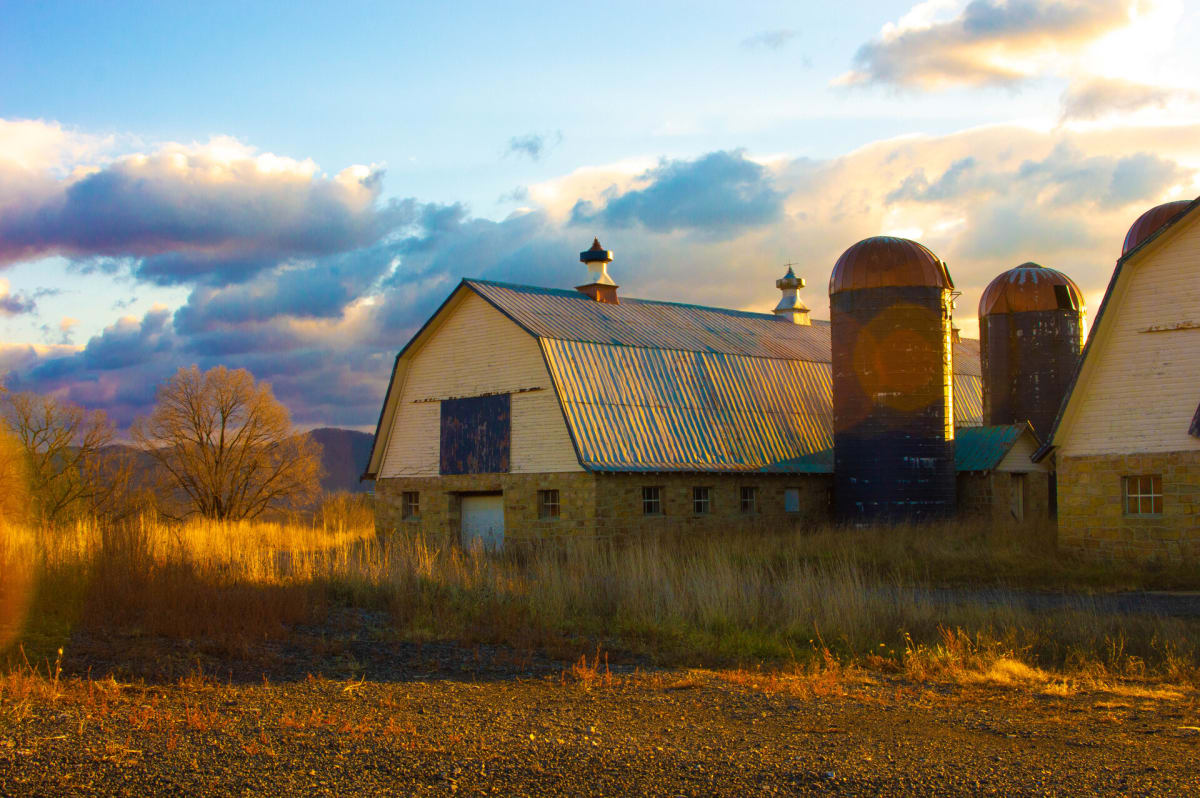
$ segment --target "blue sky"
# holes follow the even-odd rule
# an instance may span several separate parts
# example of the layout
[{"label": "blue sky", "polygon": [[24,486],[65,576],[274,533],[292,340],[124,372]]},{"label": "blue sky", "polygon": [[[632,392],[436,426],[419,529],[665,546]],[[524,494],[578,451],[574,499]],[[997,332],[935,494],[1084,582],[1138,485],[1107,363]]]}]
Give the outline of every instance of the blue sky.
[{"label": "blue sky", "polygon": [[146,409],[158,381],[181,365],[243,365],[274,384],[300,424],[368,427],[374,421],[392,355],[461,276],[484,276],[565,287],[578,282],[576,255],[596,235],[618,254],[611,270],[627,294],[768,310],[783,262],[799,262],[816,316],[828,316],[823,284],[839,252],[862,237],[885,232],[916,236],[946,259],[963,293],[959,320],[970,333],[979,291],[997,271],[1030,259],[1070,272],[1096,305],[1128,224],[1150,204],[1200,194],[1200,99],[1194,89],[1200,16],[1179,0],[935,0],[830,4],[758,3],[455,4],[451,11],[424,4],[99,4],[5,3],[0,19],[0,367],[9,385],[51,391],[109,411],[121,425]]}]

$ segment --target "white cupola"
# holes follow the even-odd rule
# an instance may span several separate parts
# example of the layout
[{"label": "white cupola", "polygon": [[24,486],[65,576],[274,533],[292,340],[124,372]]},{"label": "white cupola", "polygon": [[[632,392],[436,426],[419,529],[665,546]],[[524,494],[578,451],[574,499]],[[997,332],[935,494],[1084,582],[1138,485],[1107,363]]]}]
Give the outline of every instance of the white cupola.
[{"label": "white cupola", "polygon": [[776,281],[776,285],[782,292],[782,298],[773,311],[775,315],[786,318],[795,324],[810,325],[809,309],[798,296],[798,290],[806,285],[805,280],[796,276],[790,264],[785,275]]}]

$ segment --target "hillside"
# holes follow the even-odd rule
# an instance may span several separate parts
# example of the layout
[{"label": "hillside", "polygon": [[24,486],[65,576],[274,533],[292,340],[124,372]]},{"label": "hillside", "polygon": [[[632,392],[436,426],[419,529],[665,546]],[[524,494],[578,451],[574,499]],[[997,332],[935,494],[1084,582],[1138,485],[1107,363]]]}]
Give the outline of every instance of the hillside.
[{"label": "hillside", "polygon": [[364,492],[370,489],[370,482],[359,482],[360,475],[365,471],[372,444],[373,438],[372,434],[337,428],[321,428],[310,431],[313,439],[321,445],[323,450],[322,464],[325,475],[322,480],[322,488],[329,492],[339,491]]}]

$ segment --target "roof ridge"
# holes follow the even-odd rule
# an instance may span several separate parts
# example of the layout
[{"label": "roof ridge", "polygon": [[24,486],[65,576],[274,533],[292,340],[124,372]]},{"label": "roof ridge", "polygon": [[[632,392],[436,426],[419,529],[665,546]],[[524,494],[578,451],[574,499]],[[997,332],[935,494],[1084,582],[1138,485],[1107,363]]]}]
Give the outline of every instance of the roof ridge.
[{"label": "roof ridge", "polygon": [[[773,322],[788,323],[783,319],[769,312],[759,312],[675,301],[632,297],[621,297],[621,304],[637,304],[664,305],[716,312],[724,314],[754,317]],[[582,301],[593,302],[589,297],[573,289],[564,289],[475,278],[464,278],[464,283],[486,285],[515,290],[548,293],[566,298],[577,299]],[[827,320],[816,320],[827,324]]]}]

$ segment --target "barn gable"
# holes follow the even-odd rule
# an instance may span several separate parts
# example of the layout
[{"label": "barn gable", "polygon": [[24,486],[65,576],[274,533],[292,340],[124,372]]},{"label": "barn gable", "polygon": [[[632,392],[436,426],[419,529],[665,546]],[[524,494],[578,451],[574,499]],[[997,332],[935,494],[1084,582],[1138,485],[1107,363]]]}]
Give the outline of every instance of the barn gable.
[{"label": "barn gable", "polygon": [[1200,449],[1200,442],[1187,434],[1196,414],[1196,387],[1200,372],[1200,219],[1199,200],[1182,215],[1119,260],[1055,428],[1041,455],[1053,448],[1062,456],[1165,452]]},{"label": "barn gable", "polygon": [[486,460],[504,464],[503,470],[518,473],[564,472],[581,470],[560,410],[555,390],[536,339],[469,288],[461,285],[398,356],[368,467],[367,477],[428,476],[478,469],[455,454],[464,448],[446,440],[447,431],[466,426],[466,434],[477,433],[482,425],[477,417],[480,412],[496,415],[489,407],[471,405],[468,400],[506,397],[504,417],[497,419],[497,431],[488,437],[497,451]]}]

